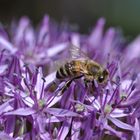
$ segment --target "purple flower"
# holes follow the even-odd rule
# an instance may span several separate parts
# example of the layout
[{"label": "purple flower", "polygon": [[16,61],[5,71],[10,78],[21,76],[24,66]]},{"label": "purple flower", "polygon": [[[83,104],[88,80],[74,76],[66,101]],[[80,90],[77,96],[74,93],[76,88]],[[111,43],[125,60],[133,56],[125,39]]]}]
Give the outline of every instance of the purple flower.
[{"label": "purple flower", "polygon": [[[27,17],[23,17],[18,23],[13,23],[9,37],[8,33],[1,27],[0,30],[0,128],[1,132],[0,134],[2,139],[44,139],[58,139],[62,140],[66,139],[79,140],[77,139],[90,140],[104,139],[139,140],[140,138],[140,112],[140,102],[140,91],[139,84],[140,78],[139,73],[140,69],[139,64],[140,63],[139,46],[140,42],[138,36],[133,42],[129,44],[125,42],[120,33],[116,29],[111,27],[106,31],[104,31],[105,20],[103,18],[99,19],[96,25],[93,29],[90,35],[82,35],[78,33],[69,32],[54,25],[50,20],[48,16],[45,16],[39,27],[35,30]],[[94,87],[90,82],[85,86],[84,80],[80,78],[72,81],[71,85],[65,90],[63,90],[67,81],[68,80],[56,80],[56,70],[53,65],[56,60],[60,59],[61,63],[65,63],[65,59],[69,59],[69,50],[70,44],[74,44],[87,54],[88,57],[96,61],[109,71],[109,76],[107,82],[104,84],[100,84],[94,81]]]}]

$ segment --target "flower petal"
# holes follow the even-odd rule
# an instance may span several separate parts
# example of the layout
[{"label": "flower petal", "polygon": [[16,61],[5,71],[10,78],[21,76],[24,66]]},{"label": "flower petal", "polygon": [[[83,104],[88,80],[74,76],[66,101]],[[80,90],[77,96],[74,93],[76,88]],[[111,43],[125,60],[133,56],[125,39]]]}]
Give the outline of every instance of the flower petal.
[{"label": "flower petal", "polygon": [[89,38],[89,42],[92,46],[96,48],[97,47],[98,47],[101,42],[102,37],[103,33],[104,23],[105,25],[105,19],[104,18],[100,18],[97,23],[96,26],[92,32]]},{"label": "flower petal", "polygon": [[21,92],[20,95],[22,98],[22,99],[27,106],[32,107],[33,107],[34,103],[34,100],[29,96],[25,93],[23,92]]},{"label": "flower petal", "polygon": [[15,49],[13,45],[1,36],[0,37],[0,44],[3,48],[8,50],[13,54],[17,51],[16,47]]},{"label": "flower petal", "polygon": [[74,140],[78,139],[80,134],[80,132],[81,122],[79,121],[73,120],[72,125],[72,134],[70,135],[72,135],[71,139]]},{"label": "flower petal", "polygon": [[[47,107],[51,107],[57,103],[57,102],[61,100],[62,96],[63,95],[59,96],[52,96],[47,102]],[[60,92],[61,92],[61,91],[60,90]]]},{"label": "flower petal", "polygon": [[15,139],[9,136],[9,135],[4,132],[0,132],[0,139],[3,140],[13,140]]},{"label": "flower petal", "polygon": [[72,111],[64,109],[58,108],[47,108],[46,111],[47,112],[58,117],[81,117],[81,115]]},{"label": "flower petal", "polygon": [[49,140],[50,139],[50,135],[47,131],[46,133],[39,134],[41,139],[42,140],[47,140],[48,139]]},{"label": "flower petal", "polygon": [[66,119],[55,117],[57,116],[53,116],[51,117],[47,119],[46,118],[46,123],[61,122],[65,120]]},{"label": "flower petal", "polygon": [[[127,57],[130,61],[131,60],[135,58],[140,56],[140,46],[139,48],[140,40],[140,36],[138,36],[132,43],[127,46],[126,59]],[[130,56],[130,54],[131,54],[131,55]]]},{"label": "flower petal", "polygon": [[66,140],[65,139],[67,135],[70,130],[71,122],[72,119],[67,119],[69,120],[64,121],[59,132],[58,133],[58,137],[57,135],[58,139],[62,140]]},{"label": "flower petal", "polygon": [[112,133],[116,135],[114,136],[116,136],[122,140],[127,140],[124,136],[123,138],[123,133],[121,131],[117,131],[110,126],[106,124],[104,127],[106,127],[104,128],[110,131],[105,133],[111,135],[112,135]]},{"label": "flower petal", "polygon": [[31,115],[37,112],[31,108],[19,108],[19,109],[5,113],[4,115],[13,115],[26,116]]},{"label": "flower petal", "polygon": [[113,118],[108,116],[108,119],[118,127],[123,129],[132,131],[136,131],[136,129],[132,126],[119,120],[120,119]]},{"label": "flower petal", "polygon": [[118,118],[123,117],[131,115],[129,114],[124,113],[124,110],[118,109],[117,108],[109,115],[113,118]]},{"label": "flower petal", "polygon": [[45,84],[45,88],[46,87],[53,82],[56,78],[56,72],[54,72],[45,77],[45,82],[46,80]]},{"label": "flower petal", "polygon": [[65,49],[66,49],[68,45],[66,44],[68,43],[60,43],[62,44],[57,44],[57,45],[52,47],[47,50],[47,55],[48,57],[52,57],[59,53]]},{"label": "flower petal", "polygon": [[15,99],[10,99],[10,100],[6,102],[1,105],[0,106],[0,114],[5,113],[3,112],[7,112],[13,109],[14,108],[10,105],[10,101],[11,102]]},{"label": "flower petal", "polygon": [[1,65],[0,68],[0,75],[4,73],[7,68],[7,65]]},{"label": "flower petal", "polygon": [[135,140],[140,140],[140,126],[139,121],[136,117],[135,122],[135,129],[139,130],[138,131],[134,131]]}]

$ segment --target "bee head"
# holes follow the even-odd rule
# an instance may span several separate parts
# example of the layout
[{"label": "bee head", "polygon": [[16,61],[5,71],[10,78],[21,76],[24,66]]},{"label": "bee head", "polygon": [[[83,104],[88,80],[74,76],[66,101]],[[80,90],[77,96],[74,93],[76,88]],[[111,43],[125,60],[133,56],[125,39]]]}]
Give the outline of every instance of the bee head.
[{"label": "bee head", "polygon": [[98,76],[97,81],[100,83],[102,83],[106,81],[109,74],[107,70],[105,68]]}]

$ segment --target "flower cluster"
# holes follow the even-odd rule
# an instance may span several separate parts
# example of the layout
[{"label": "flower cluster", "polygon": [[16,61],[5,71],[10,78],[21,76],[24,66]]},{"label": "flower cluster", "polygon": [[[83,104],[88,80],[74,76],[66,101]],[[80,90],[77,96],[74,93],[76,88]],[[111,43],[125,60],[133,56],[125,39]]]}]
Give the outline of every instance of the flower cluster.
[{"label": "flower cluster", "polygon": [[[39,27],[35,31],[27,17],[20,18],[19,23],[13,23],[10,31],[7,33],[1,25],[0,30],[0,138],[8,140],[14,139],[18,140],[25,139],[53,140],[51,139],[62,140],[68,139],[75,140],[104,140],[108,139],[135,140],[140,140],[140,91],[139,87],[140,78],[139,74],[140,68],[140,37],[138,37],[131,43],[126,43],[117,29],[109,28],[106,32],[104,29],[105,20],[103,18],[99,19],[97,23],[89,35],[82,35],[76,32],[72,32],[65,30],[65,28],[58,27],[51,23],[48,16],[45,16]],[[60,81],[56,81],[56,71],[54,71],[54,61],[59,60],[63,63],[64,59],[68,59],[70,43],[77,46],[86,53],[89,58],[94,60],[100,64],[109,71],[109,76],[107,82],[102,85],[94,81],[94,86],[89,83],[85,86],[84,80],[81,78],[73,80],[70,86],[64,90],[63,90],[68,79]]]}]

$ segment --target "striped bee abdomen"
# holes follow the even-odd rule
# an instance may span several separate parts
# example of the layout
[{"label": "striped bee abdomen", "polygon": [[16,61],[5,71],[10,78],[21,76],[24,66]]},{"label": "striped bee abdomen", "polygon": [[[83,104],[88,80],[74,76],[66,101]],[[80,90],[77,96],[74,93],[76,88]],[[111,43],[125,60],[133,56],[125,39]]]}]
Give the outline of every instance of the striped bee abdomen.
[{"label": "striped bee abdomen", "polygon": [[67,62],[66,64],[62,66],[58,69],[56,74],[56,78],[61,79],[67,78],[75,75],[74,68],[74,62]]}]

